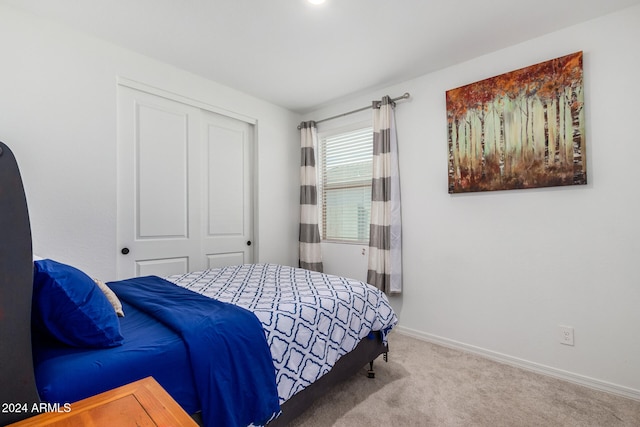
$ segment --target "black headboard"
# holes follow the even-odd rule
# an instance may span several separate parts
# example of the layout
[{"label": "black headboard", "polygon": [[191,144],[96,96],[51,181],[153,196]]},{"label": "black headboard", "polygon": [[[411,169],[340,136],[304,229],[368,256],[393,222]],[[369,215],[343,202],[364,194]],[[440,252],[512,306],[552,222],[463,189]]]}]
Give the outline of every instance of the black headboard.
[{"label": "black headboard", "polygon": [[[0,141],[0,406],[0,426],[28,417],[34,403],[40,402],[35,382],[31,346],[31,314],[33,271],[32,249],[30,225],[26,201],[22,181],[15,157],[9,148]],[[28,408],[28,413],[21,412],[24,408]]]}]

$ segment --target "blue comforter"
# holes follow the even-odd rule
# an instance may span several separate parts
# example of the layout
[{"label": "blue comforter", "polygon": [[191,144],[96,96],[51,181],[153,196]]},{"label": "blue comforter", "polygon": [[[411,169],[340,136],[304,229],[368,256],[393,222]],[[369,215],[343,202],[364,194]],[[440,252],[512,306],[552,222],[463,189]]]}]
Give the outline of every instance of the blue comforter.
[{"label": "blue comforter", "polygon": [[254,314],[245,309],[200,295],[155,276],[148,276],[108,283],[111,289],[123,300],[159,320],[181,335],[186,343],[201,404],[203,420],[207,427],[220,426],[232,426],[263,425],[280,412],[275,377],[275,370],[262,326]]}]

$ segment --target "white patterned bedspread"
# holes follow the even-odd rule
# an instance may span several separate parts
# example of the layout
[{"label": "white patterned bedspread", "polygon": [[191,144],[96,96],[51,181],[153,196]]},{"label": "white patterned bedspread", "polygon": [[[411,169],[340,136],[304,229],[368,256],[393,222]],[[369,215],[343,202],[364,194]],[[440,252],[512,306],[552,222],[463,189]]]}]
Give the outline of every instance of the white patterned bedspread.
[{"label": "white patterned bedspread", "polygon": [[274,362],[279,398],[282,403],[329,371],[340,357],[354,349],[360,340],[373,331],[382,331],[386,341],[386,333],[397,324],[397,318],[391,307],[385,294],[368,284],[354,280],[291,267],[271,264],[247,264],[172,276],[165,278],[183,287],[212,298],[237,305],[252,311],[263,324]]}]

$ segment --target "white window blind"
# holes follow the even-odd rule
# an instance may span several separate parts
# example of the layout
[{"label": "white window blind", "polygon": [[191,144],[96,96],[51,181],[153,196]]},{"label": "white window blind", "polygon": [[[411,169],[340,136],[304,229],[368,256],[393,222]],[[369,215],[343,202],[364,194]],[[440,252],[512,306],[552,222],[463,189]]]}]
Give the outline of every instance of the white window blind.
[{"label": "white window blind", "polygon": [[320,136],[320,148],[321,178],[319,183],[321,196],[322,240],[341,241],[357,243],[367,243],[369,239],[369,229],[371,198],[372,158],[373,130],[369,127],[364,129],[360,129],[329,136]]}]

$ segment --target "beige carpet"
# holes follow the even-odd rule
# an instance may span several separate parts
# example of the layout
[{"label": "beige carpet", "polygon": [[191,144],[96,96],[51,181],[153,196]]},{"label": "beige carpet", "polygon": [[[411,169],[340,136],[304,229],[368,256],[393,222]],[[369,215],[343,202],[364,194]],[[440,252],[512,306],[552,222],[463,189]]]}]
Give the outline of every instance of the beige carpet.
[{"label": "beige carpet", "polygon": [[294,421],[293,426],[316,427],[338,426],[353,427],[392,426],[396,427],[415,426],[640,426],[640,402],[609,394],[502,364],[474,355],[432,344],[393,332],[389,338],[390,346],[389,360],[386,364],[381,357],[375,362],[376,379],[366,378],[366,369],[334,390],[332,394],[324,397]]}]

